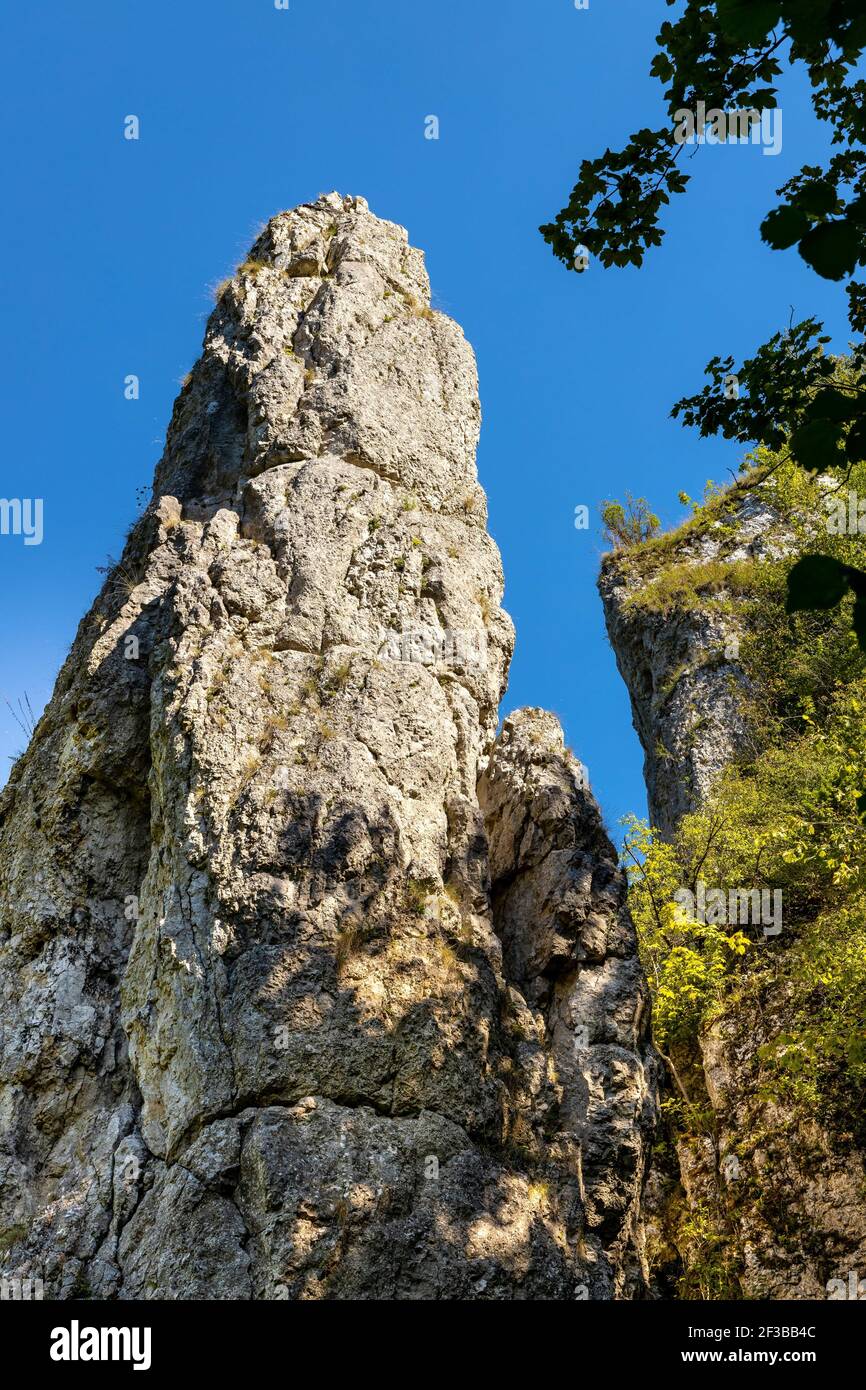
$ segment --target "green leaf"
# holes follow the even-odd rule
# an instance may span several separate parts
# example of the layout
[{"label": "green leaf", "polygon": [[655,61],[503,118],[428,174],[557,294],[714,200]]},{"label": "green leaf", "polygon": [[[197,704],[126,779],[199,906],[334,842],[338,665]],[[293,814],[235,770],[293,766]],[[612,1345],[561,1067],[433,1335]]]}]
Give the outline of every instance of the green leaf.
[{"label": "green leaf", "polygon": [[834,5],[834,0],[786,0],[784,10],[787,33],[794,41],[805,46],[822,43],[827,38],[828,14]]},{"label": "green leaf", "polygon": [[800,255],[821,277],[833,280],[840,280],[853,273],[861,256],[865,251],[862,235],[852,223],[845,220],[824,223],[812,228],[799,242]]},{"label": "green leaf", "polygon": [[655,55],[652,61],[650,69],[650,75],[658,78],[663,82],[668,82],[674,74],[675,69],[669,57],[663,53]]},{"label": "green leaf", "polygon": [[805,418],[810,421],[824,420],[839,423],[845,423],[858,413],[858,401],[834,387],[822,388],[805,408]]},{"label": "green leaf", "polygon": [[853,629],[857,639],[858,645],[861,651],[866,652],[866,600],[862,597],[858,597],[855,602],[853,612]]},{"label": "green leaf", "polygon": [[860,226],[866,224],[866,194],[860,194],[849,202],[845,210],[847,218],[851,221]]},{"label": "green leaf", "polygon": [[866,601],[866,572],[851,566],[843,566],[844,574],[848,584],[858,599]]},{"label": "green leaf", "polygon": [[716,8],[720,25],[726,37],[737,42],[754,46],[760,45],[769,33],[779,21],[781,7],[777,0],[717,0]]},{"label": "green leaf", "polygon": [[809,472],[815,472],[832,465],[835,461],[833,456],[837,451],[842,434],[840,426],[831,420],[817,419],[801,426],[791,435],[790,448],[798,464]]},{"label": "green leaf", "polygon": [[791,613],[805,610],[828,609],[837,605],[847,591],[848,585],[842,564],[831,557],[820,555],[810,555],[802,558],[794,564],[788,576],[788,592],[786,602],[786,612]]},{"label": "green leaf", "polygon": [[798,242],[807,234],[810,228],[809,220],[803,211],[790,205],[783,205],[768,214],[760,226],[761,238],[774,249],[785,249]]},{"label": "green leaf", "polygon": [[838,198],[835,186],[827,180],[814,180],[803,185],[793,196],[792,201],[794,206],[813,218],[826,216],[833,212],[837,206]]},{"label": "green leaf", "polygon": [[849,462],[854,463],[866,461],[866,417],[862,417],[855,422],[848,435],[845,445],[846,454]]}]

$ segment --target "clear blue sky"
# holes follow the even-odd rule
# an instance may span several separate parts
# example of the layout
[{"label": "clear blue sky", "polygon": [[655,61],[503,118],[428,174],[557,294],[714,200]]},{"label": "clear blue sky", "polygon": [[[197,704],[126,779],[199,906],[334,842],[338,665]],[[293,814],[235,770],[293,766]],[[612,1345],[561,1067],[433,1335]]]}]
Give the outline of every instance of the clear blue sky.
[{"label": "clear blue sky", "polygon": [[[599,501],[629,490],[647,495],[668,524],[679,517],[678,489],[694,494],[739,461],[731,445],[700,441],[667,417],[672,402],[702,385],[702,367],[715,352],[747,353],[795,315],[823,314],[840,347],[846,342],[843,293],[810,273],[795,254],[763,249],[756,229],[782,180],[825,149],[801,83],[783,85],[783,150],[773,159],[756,147],[703,147],[688,164],[694,182],[669,211],[666,242],[641,270],[566,272],[536,232],[565,202],[582,156],[596,154],[661,116],[660,87],[647,76],[656,29],[669,12],[662,0],[593,0],[583,12],[566,0],[442,0],[291,0],[288,12],[265,0],[89,0],[85,5],[9,5],[2,21],[5,213],[0,228],[5,273],[2,389],[6,395],[0,497],[44,497],[45,539],[39,547],[0,535],[0,583],[4,597],[0,693],[14,698],[26,690],[41,711],[80,619],[102,581],[95,567],[120,551],[140,486],[149,485],[179,381],[198,355],[212,286],[242,259],[257,223],[330,189],[366,196],[374,213],[402,223],[426,254],[436,303],[460,322],[478,355],[484,420],[478,464],[507,578],[506,605],[517,624],[518,642],[504,709],[535,703],[555,710],[589,772],[612,831],[626,810],[644,811],[641,754],[596,597]],[[0,705],[0,757],[4,770],[24,740]],[[594,529],[578,533],[572,519],[577,503],[590,505]],[[141,400],[123,400],[125,374],[141,376]],[[123,140],[127,114],[141,118],[140,141]],[[425,116],[440,119],[440,140],[424,139]]]}]

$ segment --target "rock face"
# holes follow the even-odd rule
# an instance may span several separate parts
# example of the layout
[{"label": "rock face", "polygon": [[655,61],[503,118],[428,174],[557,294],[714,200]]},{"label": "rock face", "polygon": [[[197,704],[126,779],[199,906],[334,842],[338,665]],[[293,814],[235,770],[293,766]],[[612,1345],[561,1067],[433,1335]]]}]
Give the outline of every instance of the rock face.
[{"label": "rock face", "polygon": [[[777,982],[758,999],[739,991],[697,1039],[702,1089],[712,1132],[677,1140],[679,1183],[675,1192],[655,1170],[645,1194],[644,1211],[653,1239],[668,1222],[666,1211],[682,1203],[700,1223],[705,1212],[724,1210],[740,1263],[739,1283],[742,1296],[753,1299],[824,1299],[829,1281],[866,1268],[866,1162],[848,1135],[838,1135],[767,1097],[759,1056],[792,1026],[782,969]],[[703,805],[720,771],[747,745],[749,731],[735,691],[746,680],[737,656],[741,630],[735,594],[723,613],[697,604],[664,613],[630,602],[643,583],[637,570],[615,554],[606,558],[599,583],[609,636],[631,697],[634,724],[644,748],[650,820],[668,839],[683,816]],[[660,571],[712,562],[761,561],[790,551],[791,534],[760,487],[747,491],[727,519],[699,537],[686,531],[670,547]],[[773,947],[783,955],[791,945],[783,936]],[[723,1156],[741,1154],[733,1171]]]},{"label": "rock face", "polygon": [[[721,770],[743,747],[749,735],[736,692],[745,679],[737,657],[739,633],[736,617],[697,606],[665,613],[631,606],[630,601],[640,587],[640,579],[612,555],[603,561],[599,584],[608,633],[620,673],[630,694],[634,726],[642,743],[650,822],[667,837],[683,816],[701,804]],[[786,537],[777,512],[762,495],[746,495],[738,507],[733,525],[736,535],[732,544],[727,527],[720,522],[706,534],[685,537],[667,559],[667,568],[755,560],[784,551]]]},{"label": "rock face", "polygon": [[473,461],[480,420],[473,355],[456,324],[430,309],[427,272],[402,229],[371,216],[363,200],[331,195],[273,219],[218,296],[201,357],[177,401],[152,500],[81,628],[46,711],[0,802],[0,1250],[7,1277],[38,1276],[53,1298],[600,1298],[641,1296],[645,1277],[638,1203],[656,1102],[645,996],[615,856],[554,719],[534,710],[515,715],[492,747],[514,637]]},{"label": "rock face", "polygon": [[[652,1127],[656,1102],[657,1060],[645,1043],[650,1005],[635,951],[635,932],[625,905],[625,882],[581,766],[565,748],[557,718],[543,710],[522,710],[506,719],[478,788],[489,840],[493,919],[503,948],[504,972],[514,1007],[522,1013],[533,1044],[519,1048],[518,1059],[540,1078],[543,1062],[556,1080],[554,1090],[545,1092],[545,1132],[556,1133],[555,1147],[563,1159],[563,1170],[579,1176],[578,1188],[591,1228],[609,1232],[626,1252],[634,1239],[645,1164],[645,1137]],[[526,1112],[527,1127],[540,1122],[538,1100]]]}]

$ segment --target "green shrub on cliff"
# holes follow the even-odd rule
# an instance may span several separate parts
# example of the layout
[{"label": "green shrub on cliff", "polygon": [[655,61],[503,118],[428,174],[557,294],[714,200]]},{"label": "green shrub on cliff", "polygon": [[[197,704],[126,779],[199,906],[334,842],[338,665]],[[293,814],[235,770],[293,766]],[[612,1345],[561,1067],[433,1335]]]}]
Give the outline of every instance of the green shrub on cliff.
[{"label": "green shrub on cliff", "polygon": [[[857,803],[866,779],[866,679],[840,692],[821,727],[808,712],[802,716],[802,735],[782,746],[769,746],[751,762],[727,769],[707,803],[681,821],[671,844],[662,841],[643,824],[632,818],[624,847],[631,885],[630,902],[654,1001],[654,1031],[661,1047],[695,1051],[700,1032],[736,990],[759,997],[765,985],[783,975],[787,1017],[780,1046],[765,1049],[763,1086],[833,1110],[855,1130],[865,1123],[860,1111],[866,1071],[866,830]],[[700,881],[725,894],[728,903],[736,892],[782,893],[781,935],[764,935],[765,921],[750,919],[704,923],[690,919],[674,898],[684,888],[696,895]]]},{"label": "green shrub on cliff", "polygon": [[660,524],[659,518],[652,512],[645,498],[635,498],[628,492],[624,503],[614,500],[607,501],[602,504],[601,513],[604,537],[607,543],[617,550],[639,545],[656,534]]},{"label": "green shrub on cliff", "polygon": [[[793,1073],[795,1051],[801,1091],[812,1100],[832,1096],[838,1108],[843,1071],[852,1087],[862,1079],[866,1016],[866,841],[862,797],[866,781],[866,662],[850,626],[849,600],[830,610],[787,614],[787,574],[807,539],[820,527],[825,548],[844,564],[861,555],[862,536],[826,528],[834,507],[866,490],[866,465],[853,471],[845,494],[806,477],[794,464],[763,452],[750,477],[789,538],[784,552],[744,566],[740,556],[729,563],[741,580],[736,606],[740,667],[745,680],[736,687],[750,735],[748,749],[723,773],[708,801],[681,822],[670,846],[632,819],[626,841],[632,907],[656,1004],[656,1031],[664,1039],[696,1036],[731,988],[759,984],[763,972],[783,967],[790,973],[791,1021],[803,1034],[801,1047],[788,1042],[765,1059],[782,1080]],[[692,930],[687,943],[669,927],[677,888],[694,888],[698,878],[721,889],[782,890],[785,925],[781,942],[752,930],[756,950],[742,954]],[[714,602],[714,589],[699,585],[705,567],[697,564],[697,582],[679,577],[689,564],[671,564],[646,586],[649,596],[681,610]],[[690,540],[696,526],[717,522],[717,497],[669,539]]]},{"label": "green shrub on cliff", "polygon": [[[863,792],[866,787],[866,661],[851,627],[851,596],[830,608],[793,614],[786,612],[787,574],[815,537],[843,565],[862,557],[864,541],[856,521],[857,499],[866,495],[866,466],[855,468],[843,489],[825,479],[809,479],[791,462],[763,453],[736,491],[741,502],[749,486],[774,517],[762,557],[743,568],[742,541],[727,536],[727,514],[714,497],[678,530],[618,557],[638,586],[640,610],[673,618],[726,604],[727,621],[738,636],[737,675],[732,681],[748,733],[737,758],[724,770],[698,809],[681,819],[669,843],[635,817],[628,821],[624,857],[630,880],[630,902],[653,999],[654,1035],[671,1077],[665,1108],[667,1138],[700,1166],[715,1151],[720,1174],[722,1134],[716,1105],[709,1102],[704,1068],[708,1037],[729,1038],[736,1049],[740,1154],[744,1158],[782,1133],[808,1132],[813,1119],[833,1135],[834,1147],[866,1146],[866,836]],[[751,1163],[749,1184],[730,1192],[721,1176],[669,1212],[678,1257],[681,1297],[731,1297],[742,1258],[732,1201],[757,1211],[778,1197]],[[766,934],[762,914],[693,913],[682,903],[700,890],[728,904],[781,893],[780,933]],[[703,535],[716,537],[714,585],[702,583],[707,563],[693,543]],[[735,587],[725,573],[728,566],[743,581]],[[700,1240],[694,1227],[694,1211],[700,1212]]]},{"label": "green shrub on cliff", "polygon": [[624,858],[631,887],[630,906],[638,931],[642,962],[650,983],[654,1004],[654,1038],[659,1048],[668,1049],[672,1043],[690,1042],[710,1012],[721,1004],[728,975],[737,958],[743,955],[749,943],[742,931],[729,932],[689,914],[674,898],[685,881],[679,849],[660,840],[643,821],[628,816]]}]

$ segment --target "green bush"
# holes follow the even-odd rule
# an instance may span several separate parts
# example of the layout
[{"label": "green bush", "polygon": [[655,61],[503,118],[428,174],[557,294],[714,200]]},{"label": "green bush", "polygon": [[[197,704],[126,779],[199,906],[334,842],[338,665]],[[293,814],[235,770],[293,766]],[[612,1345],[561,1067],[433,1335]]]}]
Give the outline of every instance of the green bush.
[{"label": "green bush", "polygon": [[635,498],[628,492],[624,504],[614,500],[607,501],[602,504],[601,513],[604,539],[615,549],[626,548],[641,544],[656,534],[660,525],[659,518],[652,513],[646,498]]}]

